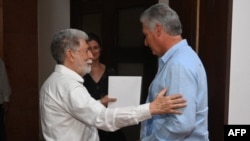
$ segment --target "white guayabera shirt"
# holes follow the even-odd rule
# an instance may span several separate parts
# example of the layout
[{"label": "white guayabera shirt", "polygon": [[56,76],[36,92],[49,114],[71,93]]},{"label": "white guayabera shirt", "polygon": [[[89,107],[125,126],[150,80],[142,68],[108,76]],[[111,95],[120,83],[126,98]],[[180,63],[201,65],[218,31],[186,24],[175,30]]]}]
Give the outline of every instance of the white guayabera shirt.
[{"label": "white guayabera shirt", "polygon": [[46,141],[99,141],[98,133],[96,128],[108,131],[113,131],[125,126],[137,124],[141,121],[151,118],[151,115],[149,109],[149,104],[146,104],[134,107],[130,107],[111,109],[106,108],[102,104],[91,97],[87,90],[83,85],[83,78],[79,75],[73,71],[62,65],[56,65],[55,70],[44,83],[40,91],[40,115],[43,135]]}]

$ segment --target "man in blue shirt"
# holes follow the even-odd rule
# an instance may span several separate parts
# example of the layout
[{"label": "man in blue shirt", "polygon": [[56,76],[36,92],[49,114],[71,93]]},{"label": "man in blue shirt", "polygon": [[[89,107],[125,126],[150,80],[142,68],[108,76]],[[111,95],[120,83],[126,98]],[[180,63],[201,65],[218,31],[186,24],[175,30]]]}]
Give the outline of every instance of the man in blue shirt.
[{"label": "man in blue shirt", "polygon": [[141,129],[141,141],[208,141],[208,114],[207,81],[205,69],[201,61],[196,53],[188,44],[186,40],[182,38],[182,25],[176,12],[167,5],[162,3],[158,3],[145,10],[140,19],[143,29],[143,33],[145,36],[144,44],[150,47],[154,55],[159,57],[158,71],[149,88],[149,93],[147,98],[147,102],[151,102],[162,88],[168,87],[167,95],[171,95],[173,93],[182,93],[187,100],[187,107],[182,109],[183,114],[179,115],[174,114],[158,115],[154,115],[153,118],[142,122]]}]

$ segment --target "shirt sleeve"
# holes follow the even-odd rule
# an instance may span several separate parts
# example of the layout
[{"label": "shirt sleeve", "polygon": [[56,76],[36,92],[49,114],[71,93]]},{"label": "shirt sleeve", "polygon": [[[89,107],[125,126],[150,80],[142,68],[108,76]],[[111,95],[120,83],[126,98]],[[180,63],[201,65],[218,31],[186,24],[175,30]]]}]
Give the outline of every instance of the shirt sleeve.
[{"label": "shirt sleeve", "polygon": [[122,108],[115,108],[113,109],[107,108],[100,103],[100,102],[93,99],[85,88],[86,87],[79,87],[75,88],[71,91],[67,102],[68,104],[67,108],[70,113],[76,118],[82,122],[90,126],[95,126],[96,128],[108,131],[114,131],[122,127],[133,125],[137,124],[143,120],[151,118],[151,114],[149,108],[149,104],[146,104],[138,106],[134,106]]},{"label": "shirt sleeve", "polygon": [[187,67],[186,66],[181,64],[176,64],[178,65],[173,65],[170,70],[170,76],[167,83],[169,84],[168,94],[181,93],[187,101],[187,107],[183,108],[182,111],[183,113],[180,115],[172,114],[174,115],[167,115],[167,120],[164,121],[166,122],[164,125],[161,130],[167,130],[170,135],[170,138],[175,139],[180,139],[185,136],[186,136],[193,130],[195,126],[196,104],[196,94],[198,90],[195,78],[195,75],[192,70],[191,70]]}]

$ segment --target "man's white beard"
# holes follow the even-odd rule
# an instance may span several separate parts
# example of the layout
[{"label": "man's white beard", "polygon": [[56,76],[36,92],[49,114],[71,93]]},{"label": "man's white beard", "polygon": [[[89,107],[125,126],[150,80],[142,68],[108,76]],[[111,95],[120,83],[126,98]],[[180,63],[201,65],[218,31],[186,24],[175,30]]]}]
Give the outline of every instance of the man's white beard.
[{"label": "man's white beard", "polygon": [[85,75],[91,72],[91,65],[89,64],[92,64],[92,60],[88,60],[84,68],[84,75]]},{"label": "man's white beard", "polygon": [[91,72],[91,65],[86,65],[86,67],[84,69],[84,75],[85,75]]}]

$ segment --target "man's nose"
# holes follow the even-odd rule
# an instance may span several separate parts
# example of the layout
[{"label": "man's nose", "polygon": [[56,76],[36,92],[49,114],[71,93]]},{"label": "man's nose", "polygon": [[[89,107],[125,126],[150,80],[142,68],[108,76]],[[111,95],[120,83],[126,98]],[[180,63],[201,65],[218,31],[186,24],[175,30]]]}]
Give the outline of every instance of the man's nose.
[{"label": "man's nose", "polygon": [[93,55],[91,51],[88,51],[88,55],[90,59],[93,59]]}]

